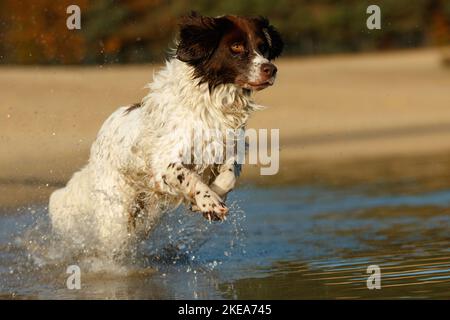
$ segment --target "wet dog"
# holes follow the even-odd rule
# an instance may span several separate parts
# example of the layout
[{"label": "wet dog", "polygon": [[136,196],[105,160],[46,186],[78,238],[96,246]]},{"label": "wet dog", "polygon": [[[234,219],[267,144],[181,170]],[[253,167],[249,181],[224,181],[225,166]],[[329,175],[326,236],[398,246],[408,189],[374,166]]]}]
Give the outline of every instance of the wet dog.
[{"label": "wet dog", "polygon": [[244,128],[250,113],[258,107],[252,100],[252,92],[263,89],[274,84],[277,68],[271,61],[281,54],[284,45],[280,35],[267,19],[235,16],[205,17],[194,13],[181,19],[179,39],[175,54],[155,76],[153,82],[149,84],[150,92],[140,103],[120,108],[105,121],[92,147],[88,164],[71,178],[66,187],[55,191],[50,198],[49,211],[54,231],[81,243],[87,236],[113,249],[117,249],[139,230],[147,233],[163,211],[183,203],[200,212],[209,220],[223,220],[229,211],[224,201],[227,194],[233,189],[241,167],[232,157],[223,162],[211,165],[207,163],[185,164],[186,153],[192,152],[190,144],[194,133],[216,130],[223,131]]}]

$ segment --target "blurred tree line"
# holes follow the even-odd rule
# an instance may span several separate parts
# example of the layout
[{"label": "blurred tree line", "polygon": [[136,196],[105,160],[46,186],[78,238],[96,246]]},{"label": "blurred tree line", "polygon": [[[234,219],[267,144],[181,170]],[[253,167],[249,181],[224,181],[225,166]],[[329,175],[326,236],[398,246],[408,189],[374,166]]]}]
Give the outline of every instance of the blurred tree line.
[{"label": "blurred tree line", "polygon": [[[285,38],[287,54],[316,54],[340,52],[352,52],[448,44],[450,39],[450,0],[379,0],[375,1],[355,0],[334,1],[330,0],[235,0],[221,1],[199,0],[65,0],[0,0],[0,63],[51,64],[71,64],[84,63],[93,64],[142,62],[160,60],[165,56],[176,35],[177,17],[194,10],[206,15],[234,14],[267,16]],[[382,30],[368,30],[366,26],[366,8],[372,3],[381,6]],[[66,26],[66,7],[76,3],[81,9],[81,30],[68,30]]]}]

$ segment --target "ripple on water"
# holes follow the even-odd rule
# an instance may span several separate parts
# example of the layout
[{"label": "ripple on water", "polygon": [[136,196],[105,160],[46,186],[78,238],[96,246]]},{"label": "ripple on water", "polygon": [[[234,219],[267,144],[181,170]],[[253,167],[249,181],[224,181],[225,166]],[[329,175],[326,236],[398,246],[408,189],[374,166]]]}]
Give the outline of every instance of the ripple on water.
[{"label": "ripple on water", "polygon": [[[316,298],[449,298],[450,258],[448,243],[450,239],[450,190],[411,195],[406,194],[368,193],[361,189],[287,188],[260,189],[256,188],[243,188],[233,194],[230,218],[226,222],[210,224],[198,215],[178,210],[165,215],[148,240],[142,242],[119,263],[98,256],[86,248],[73,248],[52,237],[44,207],[34,206],[17,211],[0,214],[0,297],[37,298],[242,298],[289,298],[293,299]],[[69,264],[81,265],[82,273],[82,290],[72,292],[65,287],[66,269]],[[380,266],[382,274],[382,290],[367,290],[367,267],[373,264]]]}]

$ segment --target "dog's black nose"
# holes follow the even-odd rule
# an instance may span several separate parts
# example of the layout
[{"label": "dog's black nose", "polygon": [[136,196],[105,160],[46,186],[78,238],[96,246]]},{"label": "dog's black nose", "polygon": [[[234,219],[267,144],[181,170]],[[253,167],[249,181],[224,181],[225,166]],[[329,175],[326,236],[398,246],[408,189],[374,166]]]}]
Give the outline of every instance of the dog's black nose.
[{"label": "dog's black nose", "polygon": [[270,78],[276,75],[277,71],[277,67],[271,63],[265,63],[261,65],[261,69],[262,73],[268,77],[266,78]]}]

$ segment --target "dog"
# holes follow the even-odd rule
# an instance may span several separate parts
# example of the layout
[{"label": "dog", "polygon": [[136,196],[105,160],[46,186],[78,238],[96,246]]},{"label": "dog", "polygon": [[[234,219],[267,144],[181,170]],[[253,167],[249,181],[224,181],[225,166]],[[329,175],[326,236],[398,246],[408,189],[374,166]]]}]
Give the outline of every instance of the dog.
[{"label": "dog", "polygon": [[194,12],[180,19],[178,40],[175,53],[168,60],[164,68],[157,73],[149,86],[150,92],[140,103],[121,107],[108,118],[101,128],[91,148],[88,164],[73,176],[64,188],[57,190],[49,197],[49,214],[54,232],[81,244],[88,237],[108,250],[116,250],[127,243],[128,239],[138,232],[148,234],[162,213],[183,203],[191,206],[191,210],[201,212],[208,220],[224,220],[228,212],[225,202],[226,195],[233,189],[241,168],[233,157],[219,164],[186,164],[182,160],[186,152],[191,152],[188,139],[196,132],[205,132],[212,129],[221,131],[244,128],[251,112],[259,107],[252,99],[252,92],[273,86],[278,68],[271,62],[283,52],[283,42],[279,33],[266,18],[233,16],[205,17]]}]

